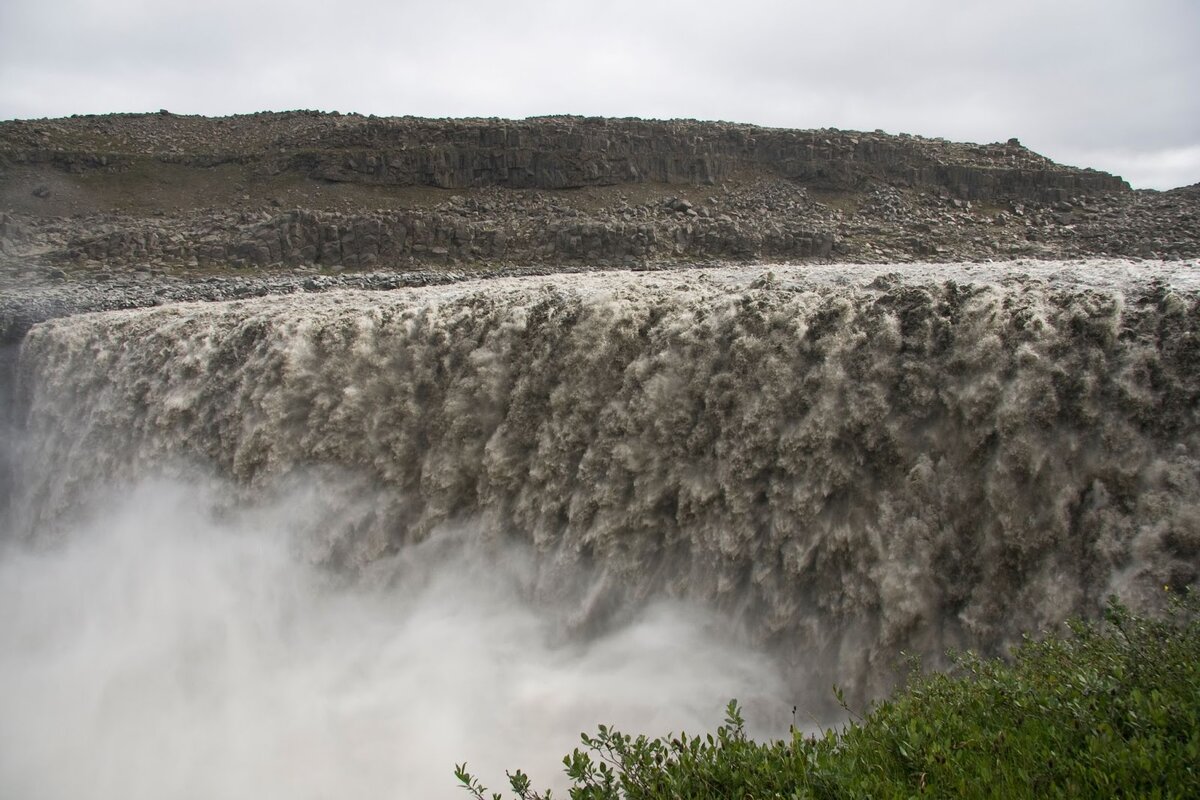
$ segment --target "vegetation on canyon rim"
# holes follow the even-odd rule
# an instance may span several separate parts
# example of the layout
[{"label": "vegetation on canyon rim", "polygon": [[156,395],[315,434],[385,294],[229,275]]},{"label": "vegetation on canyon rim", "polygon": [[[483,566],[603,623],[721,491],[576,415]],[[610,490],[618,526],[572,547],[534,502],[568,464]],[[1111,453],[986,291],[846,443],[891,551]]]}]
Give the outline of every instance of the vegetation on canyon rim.
[{"label": "vegetation on canyon rim", "polygon": [[[1068,622],[1069,631],[1039,640],[1027,638],[1009,660],[986,660],[969,653],[955,657],[955,669],[947,674],[913,673],[904,688],[840,728],[815,736],[794,732],[790,739],[760,743],[747,738],[737,701],[729,703],[725,724],[704,737],[680,735],[651,739],[600,726],[595,736],[582,735],[582,747],[564,758],[571,800],[649,800],[653,798],[1020,797],[1200,797],[1200,600],[1191,593],[1172,599],[1168,613],[1161,617],[1138,616],[1111,598],[1102,620]],[[519,770],[508,775],[513,795],[521,800],[549,800],[552,793],[533,790],[529,777]],[[461,764],[454,773],[476,800],[500,800]]]}]

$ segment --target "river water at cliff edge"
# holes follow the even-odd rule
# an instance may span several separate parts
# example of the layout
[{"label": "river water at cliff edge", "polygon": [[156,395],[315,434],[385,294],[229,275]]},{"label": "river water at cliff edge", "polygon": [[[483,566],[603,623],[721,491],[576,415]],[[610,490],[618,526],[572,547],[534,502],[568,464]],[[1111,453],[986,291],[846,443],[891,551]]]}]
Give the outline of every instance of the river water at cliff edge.
[{"label": "river water at cliff edge", "polygon": [[73,316],[34,327],[23,345],[14,398],[19,413],[13,494],[0,570],[0,795],[20,797],[454,797],[453,763],[466,759],[494,785],[516,766],[548,784],[580,732],[606,722],[649,733],[712,728],[731,696],[743,701],[764,734],[785,730],[796,702],[811,723],[835,679],[865,698],[886,688],[901,650],[936,658],[950,645],[998,652],[1019,635],[1098,608],[1110,592],[1149,605],[1163,585],[1195,585],[1200,562],[1200,274],[1189,264],[1091,262],[831,268],[765,267],[508,279],[381,293],[350,291]]}]

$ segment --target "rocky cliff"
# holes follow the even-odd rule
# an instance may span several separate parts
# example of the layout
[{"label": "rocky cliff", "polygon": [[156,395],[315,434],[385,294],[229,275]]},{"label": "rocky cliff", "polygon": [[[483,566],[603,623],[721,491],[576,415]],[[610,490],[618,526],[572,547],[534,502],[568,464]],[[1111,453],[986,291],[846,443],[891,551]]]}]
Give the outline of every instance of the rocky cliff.
[{"label": "rocky cliff", "polygon": [[[164,113],[0,122],[0,283],[16,292],[46,284],[70,290],[142,282],[161,288],[165,274],[200,280],[273,271],[308,276],[368,272],[469,275],[588,268],[645,268],[739,261],[884,262],[1118,257],[1177,259],[1200,256],[1200,187],[1160,192],[1133,191],[1114,175],[1056,164],[1013,141],[983,145],[873,132],[783,130],[716,122],[578,118],[439,120],[296,112],[212,118]],[[142,303],[136,290],[102,306]],[[38,317],[26,302],[21,315]]]},{"label": "rocky cliff", "polygon": [[826,190],[857,191],[876,181],[909,186],[943,188],[963,199],[1060,200],[1072,195],[1129,188],[1120,179],[1102,172],[1063,167],[1022,147],[1016,139],[989,145],[958,144],[939,139],[833,130],[787,130],[725,123],[565,117],[518,120],[436,120],[295,112],[214,119],[178,116],[167,113],[11,123],[0,126],[0,150],[7,161],[20,164],[50,164],[73,172],[128,169],[147,160],[199,169],[235,163],[269,175],[289,173],[317,180],[385,185],[472,189],[494,186],[516,189],[565,189],[633,183],[710,184],[741,178],[748,171],[759,171]]}]

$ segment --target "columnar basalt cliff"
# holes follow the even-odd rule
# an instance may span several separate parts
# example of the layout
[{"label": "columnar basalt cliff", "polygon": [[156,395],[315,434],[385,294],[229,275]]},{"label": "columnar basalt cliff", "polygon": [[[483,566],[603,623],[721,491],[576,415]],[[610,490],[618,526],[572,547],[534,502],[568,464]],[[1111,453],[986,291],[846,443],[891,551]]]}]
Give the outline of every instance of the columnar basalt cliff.
[{"label": "columnar basalt cliff", "polygon": [[487,120],[441,123],[424,120],[368,120],[362,124],[334,128],[317,140],[326,148],[316,159],[304,151],[310,138],[299,135],[283,147],[301,152],[286,165],[328,179],[462,189],[486,186],[557,189],[628,183],[709,184],[734,178],[754,168],[818,188],[847,191],[862,189],[872,180],[948,188],[965,199],[1005,198],[1058,199],[1077,193],[1127,188],[1121,180],[1104,173],[1060,167],[1013,142],[970,147],[938,140],[830,130],[802,131],[758,128],[753,126],[681,121],[664,122],[554,117],[514,122]]},{"label": "columnar basalt cliff", "polygon": [[633,183],[708,184],[738,178],[747,170],[758,170],[818,188],[847,191],[863,189],[872,181],[945,188],[963,199],[1059,200],[1077,194],[1129,188],[1119,178],[1100,172],[1060,166],[1022,147],[1017,141],[986,145],[967,145],[913,136],[824,130],[801,131],[712,122],[559,117],[512,120],[436,120],[297,112],[217,119],[166,114],[59,120],[49,123],[10,123],[0,136],[6,159],[16,163],[49,164],[72,171],[123,169],[145,158],[201,169],[234,162],[270,174],[292,172],[317,179],[390,185],[469,189],[496,186],[517,189],[565,189]]},{"label": "columnar basalt cliff", "polygon": [[1117,256],[1176,258],[1200,255],[1195,188],[1162,194],[1131,191],[1121,179],[1101,172],[1058,165],[1013,141],[979,146],[913,136],[826,130],[801,131],[712,122],[552,117],[521,120],[436,120],[297,112],[209,118],[159,113],[0,123],[0,266],[85,277],[111,269],[474,269],[504,265],[635,267],[719,261],[788,260],[884,261]]}]

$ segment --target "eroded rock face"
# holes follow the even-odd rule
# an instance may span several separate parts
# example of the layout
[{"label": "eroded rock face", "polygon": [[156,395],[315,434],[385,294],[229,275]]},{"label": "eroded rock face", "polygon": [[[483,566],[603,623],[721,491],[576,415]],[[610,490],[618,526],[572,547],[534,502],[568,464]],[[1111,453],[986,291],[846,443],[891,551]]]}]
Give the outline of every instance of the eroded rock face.
[{"label": "eroded rock face", "polygon": [[535,210],[511,206],[497,215],[459,206],[428,212],[376,212],[353,215],[297,210],[240,220],[225,218],[202,232],[187,224],[170,230],[157,221],[148,224],[136,221],[106,233],[74,239],[53,257],[58,263],[123,265],[162,263],[204,267],[316,266],[329,268],[368,269],[397,264],[425,263],[443,266],[456,263],[555,263],[636,266],[651,260],[769,258],[780,259],[829,258],[834,234],[803,219],[763,230],[733,221],[655,214],[584,218],[554,208]]},{"label": "eroded rock face", "polygon": [[986,145],[964,145],[938,139],[825,129],[804,131],[710,122],[560,117],[513,120],[434,120],[293,112],[214,119],[155,114],[7,123],[0,127],[0,153],[14,163],[48,163],[75,172],[114,167],[146,155],[162,162],[200,168],[237,162],[267,173],[291,172],[322,180],[461,189],[495,186],[517,189],[561,189],[633,183],[708,184],[738,178],[745,170],[759,170],[827,190],[858,190],[868,181],[944,187],[964,199],[1021,198],[1039,201],[1098,191],[1127,189],[1123,181],[1105,173],[1060,166],[1024,148],[1016,141]]},{"label": "eroded rock face", "polygon": [[1060,167],[1016,144],[968,146],[935,140],[832,130],[800,131],[711,123],[565,118],[536,120],[435,123],[424,121],[369,120],[360,125],[335,128],[321,143],[346,152],[340,161],[327,157],[315,162],[307,155],[287,164],[329,180],[352,180],[461,189],[488,186],[554,189],[641,182],[709,184],[733,178],[746,169],[759,169],[826,190],[856,190],[870,180],[943,186],[965,198],[1025,197],[1039,200],[1087,191],[1125,189],[1122,181],[1109,175]]},{"label": "eroded rock face", "polygon": [[114,269],[154,268],[178,271],[258,268],[373,269],[475,269],[497,266],[643,267],[721,261],[804,260],[878,262],[928,260],[1097,257],[1194,258],[1200,255],[1200,192],[1196,189],[1071,197],[1048,206],[1014,202],[989,205],[884,185],[831,204],[795,184],[780,183],[709,192],[692,200],[672,194],[635,202],[615,197],[607,204],[585,209],[555,197],[496,189],[451,196],[430,207],[359,211],[264,208],[244,211],[210,210],[178,215],[90,214],[69,218],[42,218],[11,214],[0,220],[0,261],[9,268],[36,267],[60,277]]},{"label": "eroded rock face", "polygon": [[1054,164],[1015,142],[976,145],[877,132],[796,131],[720,123],[594,119],[563,117],[522,120],[432,120],[293,112],[212,119],[163,114],[0,122],[0,267],[98,271],[132,268],[183,270],[191,268],[440,269],[479,266],[646,266],[704,261],[803,260],[886,261],[1116,256],[1170,258],[1199,256],[1196,189],[1165,193],[1133,192],[1116,176]]}]

